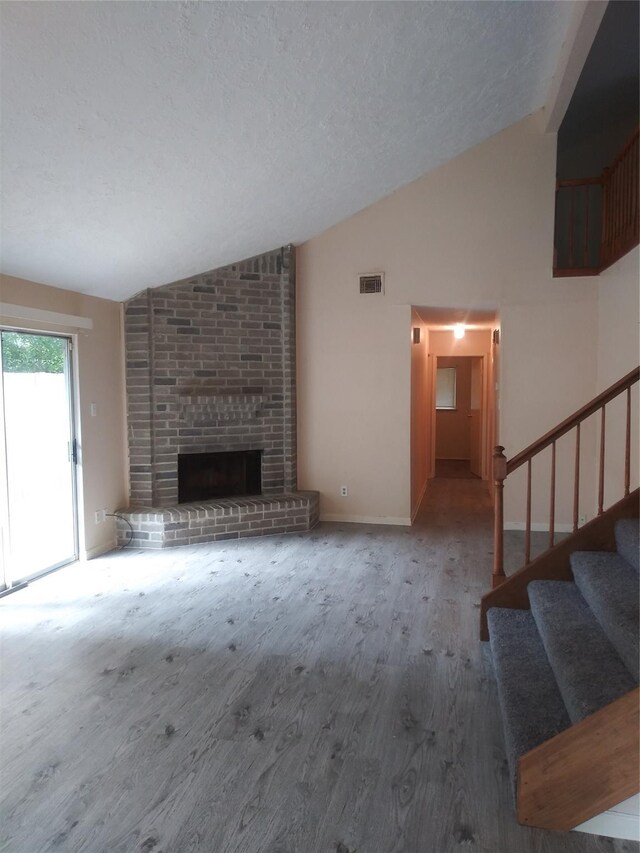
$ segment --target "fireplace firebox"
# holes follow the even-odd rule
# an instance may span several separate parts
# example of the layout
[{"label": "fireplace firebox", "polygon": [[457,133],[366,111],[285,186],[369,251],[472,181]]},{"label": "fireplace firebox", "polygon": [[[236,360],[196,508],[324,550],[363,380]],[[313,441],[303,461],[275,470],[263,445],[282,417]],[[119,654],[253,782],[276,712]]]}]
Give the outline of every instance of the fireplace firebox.
[{"label": "fireplace firebox", "polygon": [[256,450],[206,453],[178,454],[178,503],[210,500],[237,496],[261,494],[261,450]]}]

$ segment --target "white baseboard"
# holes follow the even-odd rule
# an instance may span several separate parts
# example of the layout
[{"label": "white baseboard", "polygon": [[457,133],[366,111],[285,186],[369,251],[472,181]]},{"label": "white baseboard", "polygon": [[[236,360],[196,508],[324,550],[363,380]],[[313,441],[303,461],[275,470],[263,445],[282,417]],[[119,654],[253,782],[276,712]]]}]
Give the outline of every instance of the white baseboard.
[{"label": "white baseboard", "polygon": [[411,518],[399,517],[389,517],[385,516],[381,517],[333,514],[329,513],[320,515],[320,521],[368,524],[388,525],[407,526],[411,526]]},{"label": "white baseboard", "polygon": [[640,795],[635,795],[622,803],[603,813],[594,817],[574,828],[575,831],[629,840],[640,841]]},{"label": "white baseboard", "polygon": [[[524,531],[527,523],[519,521],[508,521],[504,523],[504,531]],[[531,522],[531,531],[536,532],[549,532],[550,527],[548,522]],[[569,523],[563,523],[565,524],[556,523],[554,527],[555,532],[562,533],[571,533],[573,530],[573,525]]]},{"label": "white baseboard", "polygon": [[92,559],[114,550],[117,546],[117,541],[115,537],[112,540],[93,547],[93,548],[81,551],[81,559],[86,560]]}]

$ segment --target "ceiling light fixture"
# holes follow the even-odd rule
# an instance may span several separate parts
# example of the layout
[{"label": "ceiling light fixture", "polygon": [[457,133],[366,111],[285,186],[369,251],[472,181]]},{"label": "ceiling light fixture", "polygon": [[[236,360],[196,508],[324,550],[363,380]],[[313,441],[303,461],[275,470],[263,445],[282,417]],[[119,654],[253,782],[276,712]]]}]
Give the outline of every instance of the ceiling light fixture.
[{"label": "ceiling light fixture", "polygon": [[465,337],[465,327],[463,323],[459,323],[454,326],[453,332],[454,338],[459,340]]}]

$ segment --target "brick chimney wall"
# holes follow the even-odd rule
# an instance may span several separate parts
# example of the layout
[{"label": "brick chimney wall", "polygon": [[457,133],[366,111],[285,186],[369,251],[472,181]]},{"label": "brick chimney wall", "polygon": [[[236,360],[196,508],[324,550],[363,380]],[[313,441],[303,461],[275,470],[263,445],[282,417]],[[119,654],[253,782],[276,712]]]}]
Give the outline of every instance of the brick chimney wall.
[{"label": "brick chimney wall", "polygon": [[262,490],[265,495],[291,492],[296,490],[295,252],[291,246],[139,294],[125,305],[125,328],[131,506],[168,507],[178,503],[177,457],[179,453],[262,450]]}]

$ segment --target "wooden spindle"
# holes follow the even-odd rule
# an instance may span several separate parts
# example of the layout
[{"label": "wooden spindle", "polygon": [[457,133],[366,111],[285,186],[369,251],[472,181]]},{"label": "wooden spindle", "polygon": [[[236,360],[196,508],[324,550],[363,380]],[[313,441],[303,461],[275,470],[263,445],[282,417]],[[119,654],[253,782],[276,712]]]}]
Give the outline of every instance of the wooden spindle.
[{"label": "wooden spindle", "polygon": [[630,468],[631,446],[631,389],[629,386],[626,393],[626,422],[625,445],[625,457],[624,480],[624,497],[628,496],[630,492]]},{"label": "wooden spindle", "polygon": [[630,214],[629,227],[629,236],[632,241],[635,234],[634,226],[635,218],[635,198],[636,186],[638,177],[637,172],[637,164],[634,160],[636,153],[636,144],[635,140],[631,147],[630,155],[630,176],[629,181],[630,189],[629,210]]},{"label": "wooden spindle", "polygon": [[616,252],[619,252],[623,232],[624,196],[624,188],[623,175],[624,161],[618,164],[617,172],[618,178],[617,220],[617,229]]},{"label": "wooden spindle", "polygon": [[532,470],[532,461],[529,457],[527,465],[527,481],[526,516],[525,539],[525,565],[529,564],[531,553],[531,492]]},{"label": "wooden spindle", "polygon": [[624,163],[624,185],[625,189],[624,198],[624,244],[628,239],[630,234],[629,230],[630,218],[630,201],[631,179],[630,158],[627,156]]},{"label": "wooden spindle", "polygon": [[575,201],[575,195],[576,191],[575,187],[570,187],[570,201],[569,224],[569,268],[573,268],[574,264],[574,223]]},{"label": "wooden spindle", "polygon": [[603,511],[604,495],[604,472],[605,450],[605,406],[603,405],[601,409],[600,451],[599,472],[598,505],[598,515],[601,515]]},{"label": "wooden spindle", "polygon": [[551,465],[550,504],[549,540],[549,548],[553,547],[554,543],[555,513],[555,501],[556,465],[556,442],[554,441],[551,446],[552,450]]},{"label": "wooden spindle", "polygon": [[600,253],[600,266],[606,263],[608,254],[607,249],[609,233],[609,193],[610,187],[609,170],[605,168],[602,175],[602,217],[601,230]]},{"label": "wooden spindle", "polygon": [[503,496],[504,482],[507,472],[507,460],[504,454],[504,447],[496,446],[494,450],[493,463],[494,491],[494,562],[492,578],[492,588],[495,588],[505,581],[504,564],[504,539],[503,535],[504,523],[504,511]]},{"label": "wooden spindle", "polygon": [[583,252],[583,267],[587,268],[590,266],[589,259],[589,212],[591,189],[590,185],[586,185],[584,190],[586,198],[585,209],[584,245]]},{"label": "wooden spindle", "polygon": [[612,227],[610,245],[612,255],[615,251],[616,242],[618,221],[617,216],[618,212],[617,197],[618,184],[617,179],[617,169],[613,168],[611,181],[612,191],[610,207]]},{"label": "wooden spindle", "polygon": [[637,160],[638,154],[638,144],[636,139],[632,145],[630,162],[631,164],[630,186],[631,190],[630,205],[630,236],[632,240],[636,238],[637,193],[638,187],[638,164]]},{"label": "wooden spindle", "polygon": [[574,477],[574,493],[573,516],[573,529],[574,533],[578,529],[579,513],[579,501],[580,479],[580,422],[578,422],[576,426],[575,464]]}]

